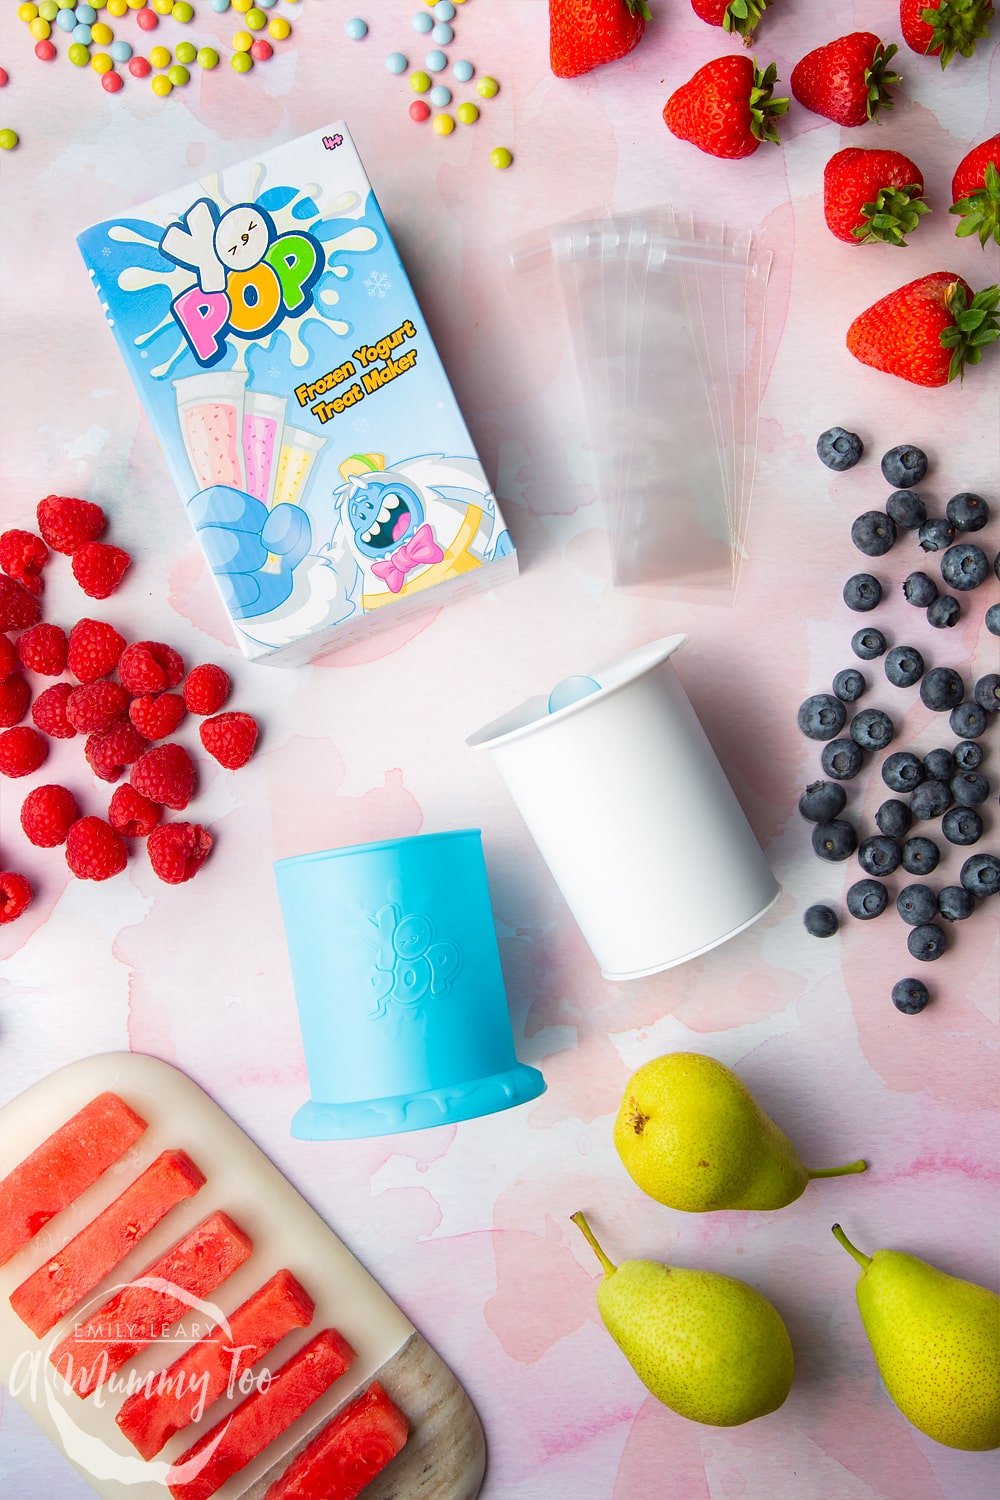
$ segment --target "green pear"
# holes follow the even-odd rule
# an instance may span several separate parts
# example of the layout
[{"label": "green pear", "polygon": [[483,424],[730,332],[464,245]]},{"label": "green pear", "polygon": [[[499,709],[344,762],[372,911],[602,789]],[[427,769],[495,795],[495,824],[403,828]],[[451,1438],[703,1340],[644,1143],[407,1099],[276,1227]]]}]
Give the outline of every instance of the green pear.
[{"label": "green pear", "polygon": [[833,1225],[833,1235],[863,1269],[856,1285],[857,1304],[878,1367],[891,1399],[914,1426],[940,1444],[961,1450],[984,1451],[1000,1448],[1000,1296],[983,1286],[949,1275],[917,1257],[895,1250],[878,1250],[869,1258],[851,1243],[839,1225]]},{"label": "green pear", "polygon": [[628,1082],[614,1127],[614,1141],[625,1168],[639,1187],[655,1200],[678,1210],[701,1212],[729,1209],[773,1210],[797,1200],[811,1179],[863,1172],[867,1164],[863,1159],[829,1169],[811,1170],[802,1165],[792,1143],[762,1110],[739,1078],[724,1064],[701,1054],[678,1052],[655,1059],[641,1067]]},{"label": "green pear", "polygon": [[616,1267],[605,1254],[581,1212],[572,1216],[596,1254],[605,1272],[597,1290],[598,1307],[605,1326],[645,1386],[667,1407],[690,1420],[719,1427],[737,1426],[777,1410],[786,1399],[793,1379],[793,1351],[785,1325],[773,1305],[752,1287],[736,1279],[708,1271],[678,1269],[648,1260],[627,1260]]}]

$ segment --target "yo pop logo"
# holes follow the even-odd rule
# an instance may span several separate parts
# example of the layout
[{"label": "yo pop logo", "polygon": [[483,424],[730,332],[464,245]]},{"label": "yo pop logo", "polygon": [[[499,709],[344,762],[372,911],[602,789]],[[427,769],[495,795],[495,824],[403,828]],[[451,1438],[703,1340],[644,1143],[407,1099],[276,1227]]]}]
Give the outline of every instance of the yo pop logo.
[{"label": "yo pop logo", "polygon": [[220,215],[215,203],[201,198],[176,222],[168,226],[160,242],[160,252],[175,265],[193,270],[196,281],[172,300],[171,311],[197,361],[210,368],[224,356],[230,334],[253,340],[265,336],[287,317],[299,317],[313,305],[313,289],[324,268],[324,253],[318,241],[303,231],[278,234],[270,216],[254,204],[237,204]]}]

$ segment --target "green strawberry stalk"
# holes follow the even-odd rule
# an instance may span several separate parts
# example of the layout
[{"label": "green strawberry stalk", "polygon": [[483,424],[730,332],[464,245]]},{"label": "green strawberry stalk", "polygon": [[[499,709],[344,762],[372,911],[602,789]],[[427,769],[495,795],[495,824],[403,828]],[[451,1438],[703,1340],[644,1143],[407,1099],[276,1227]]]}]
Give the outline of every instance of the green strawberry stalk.
[{"label": "green strawberry stalk", "polygon": [[877,119],[880,110],[893,108],[892,89],[902,83],[902,76],[889,68],[892,59],[898,51],[898,47],[894,44],[886,46],[880,43],[875,49],[871,62],[865,72],[864,79],[868,94],[867,113],[869,118]]},{"label": "green strawberry stalk", "polygon": [[724,14],[722,24],[725,31],[742,37],[746,45],[751,45],[753,34],[772,0],[730,0]]},{"label": "green strawberry stalk", "polygon": [[983,349],[1000,338],[997,309],[1000,304],[1000,286],[993,285],[975,294],[970,302],[965,284],[957,280],[948,291],[946,305],[954,321],[939,334],[941,348],[953,350],[947,380],[964,379],[965,367],[977,365],[982,357]]},{"label": "green strawberry stalk", "polygon": [[850,232],[862,243],[880,242],[900,246],[908,244],[906,237],[915,230],[922,216],[931,211],[922,196],[921,184],[910,184],[903,187],[888,187],[880,190],[873,201],[864,203],[861,210],[865,221]]},{"label": "green strawberry stalk", "polygon": [[943,70],[957,53],[966,58],[973,56],[977,42],[988,34],[993,15],[993,0],[941,0],[937,8],[925,8],[920,11],[920,19],[931,34],[924,51],[932,55],[940,55],[941,66]]},{"label": "green strawberry stalk", "polygon": [[961,217],[955,231],[957,237],[969,237],[976,234],[984,248],[991,237],[1000,245],[1000,172],[992,161],[985,166],[984,185],[953,203],[948,212]]},{"label": "green strawberry stalk", "polygon": [[771,63],[761,72],[754,61],[753,85],[749,99],[751,117],[750,128],[752,135],[758,140],[780,144],[780,139],[774,122],[777,117],[787,112],[791,103],[788,97],[773,98],[773,89],[778,77],[776,65]]}]

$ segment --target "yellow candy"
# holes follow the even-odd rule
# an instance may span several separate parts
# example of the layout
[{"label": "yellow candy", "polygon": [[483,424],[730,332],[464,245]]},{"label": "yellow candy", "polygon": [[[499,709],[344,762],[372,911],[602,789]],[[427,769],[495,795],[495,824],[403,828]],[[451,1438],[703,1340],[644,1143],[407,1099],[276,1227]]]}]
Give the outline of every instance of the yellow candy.
[{"label": "yellow candy", "polygon": [[506,147],[497,147],[492,150],[490,157],[491,163],[496,169],[503,170],[511,166],[513,159],[512,154]]},{"label": "yellow candy", "polygon": [[276,40],[284,40],[291,34],[291,26],[287,19],[279,16],[270,21],[268,28],[269,34]]},{"label": "yellow candy", "polygon": [[232,39],[232,46],[237,53],[248,53],[253,43],[253,37],[248,31],[240,31],[235,33]]},{"label": "yellow candy", "polygon": [[127,0],[107,0],[106,8],[109,15],[119,18],[127,14],[128,7]]},{"label": "yellow candy", "polygon": [[32,36],[39,41],[48,39],[51,31],[50,23],[39,15],[30,22],[30,31]]},{"label": "yellow candy", "polygon": [[247,26],[252,30],[258,31],[264,28],[267,23],[267,17],[265,12],[255,7],[246,12],[245,19]]},{"label": "yellow candy", "polygon": [[410,75],[410,86],[413,92],[420,94],[427,92],[431,86],[431,80],[428,74],[423,71],[417,71]]},{"label": "yellow candy", "polygon": [[106,23],[96,22],[92,24],[91,30],[92,42],[100,46],[108,46],[114,39],[114,32]]},{"label": "yellow candy", "polygon": [[174,0],[152,0],[152,9],[158,14],[164,16],[169,16],[173,8]]},{"label": "yellow candy", "polygon": [[164,74],[159,74],[151,79],[151,85],[152,90],[158,97],[165,97],[172,92],[173,86],[169,78]]},{"label": "yellow candy", "polygon": [[455,128],[455,120],[448,114],[442,113],[435,116],[432,122],[433,130],[440,135],[447,135],[453,132]]},{"label": "yellow candy", "polygon": [[147,0],[126,0],[127,6],[129,9],[138,10],[145,8]]},{"label": "yellow candy", "polygon": [[35,20],[38,15],[38,9],[33,3],[24,3],[19,6],[17,11],[18,19],[24,23],[28,24]]},{"label": "yellow candy", "polygon": [[245,73],[250,71],[253,66],[253,61],[248,51],[238,51],[232,56],[230,60],[232,68],[239,73]]},{"label": "yellow candy", "polygon": [[169,49],[162,45],[158,45],[151,48],[147,58],[154,69],[165,69],[171,63],[171,54]]},{"label": "yellow candy", "polygon": [[101,74],[109,72],[113,66],[113,61],[109,55],[105,53],[94,53],[91,57],[91,66],[96,73]]},{"label": "yellow candy", "polygon": [[457,117],[460,123],[467,125],[475,124],[479,117],[479,110],[477,106],[470,102],[465,102],[460,104],[457,110]]},{"label": "yellow candy", "polygon": [[480,79],[477,84],[477,91],[482,98],[492,98],[496,96],[499,91],[499,85],[496,79],[487,75]]},{"label": "yellow candy", "polygon": [[252,8],[253,4],[253,0],[232,0],[232,4],[231,8],[240,14],[244,14]]}]

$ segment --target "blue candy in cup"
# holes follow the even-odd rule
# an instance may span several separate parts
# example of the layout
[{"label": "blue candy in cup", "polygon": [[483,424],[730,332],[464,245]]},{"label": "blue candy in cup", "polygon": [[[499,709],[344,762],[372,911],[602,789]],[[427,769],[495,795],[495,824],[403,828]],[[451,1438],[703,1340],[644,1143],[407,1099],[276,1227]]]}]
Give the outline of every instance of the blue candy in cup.
[{"label": "blue candy in cup", "polygon": [[545,1091],[543,1075],[516,1059],[479,830],[469,829],[302,854],[276,862],[275,871],[287,935],[311,1096],[293,1117],[292,1135],[301,1139],[349,1139],[410,1131],[477,1117],[525,1103]]}]

